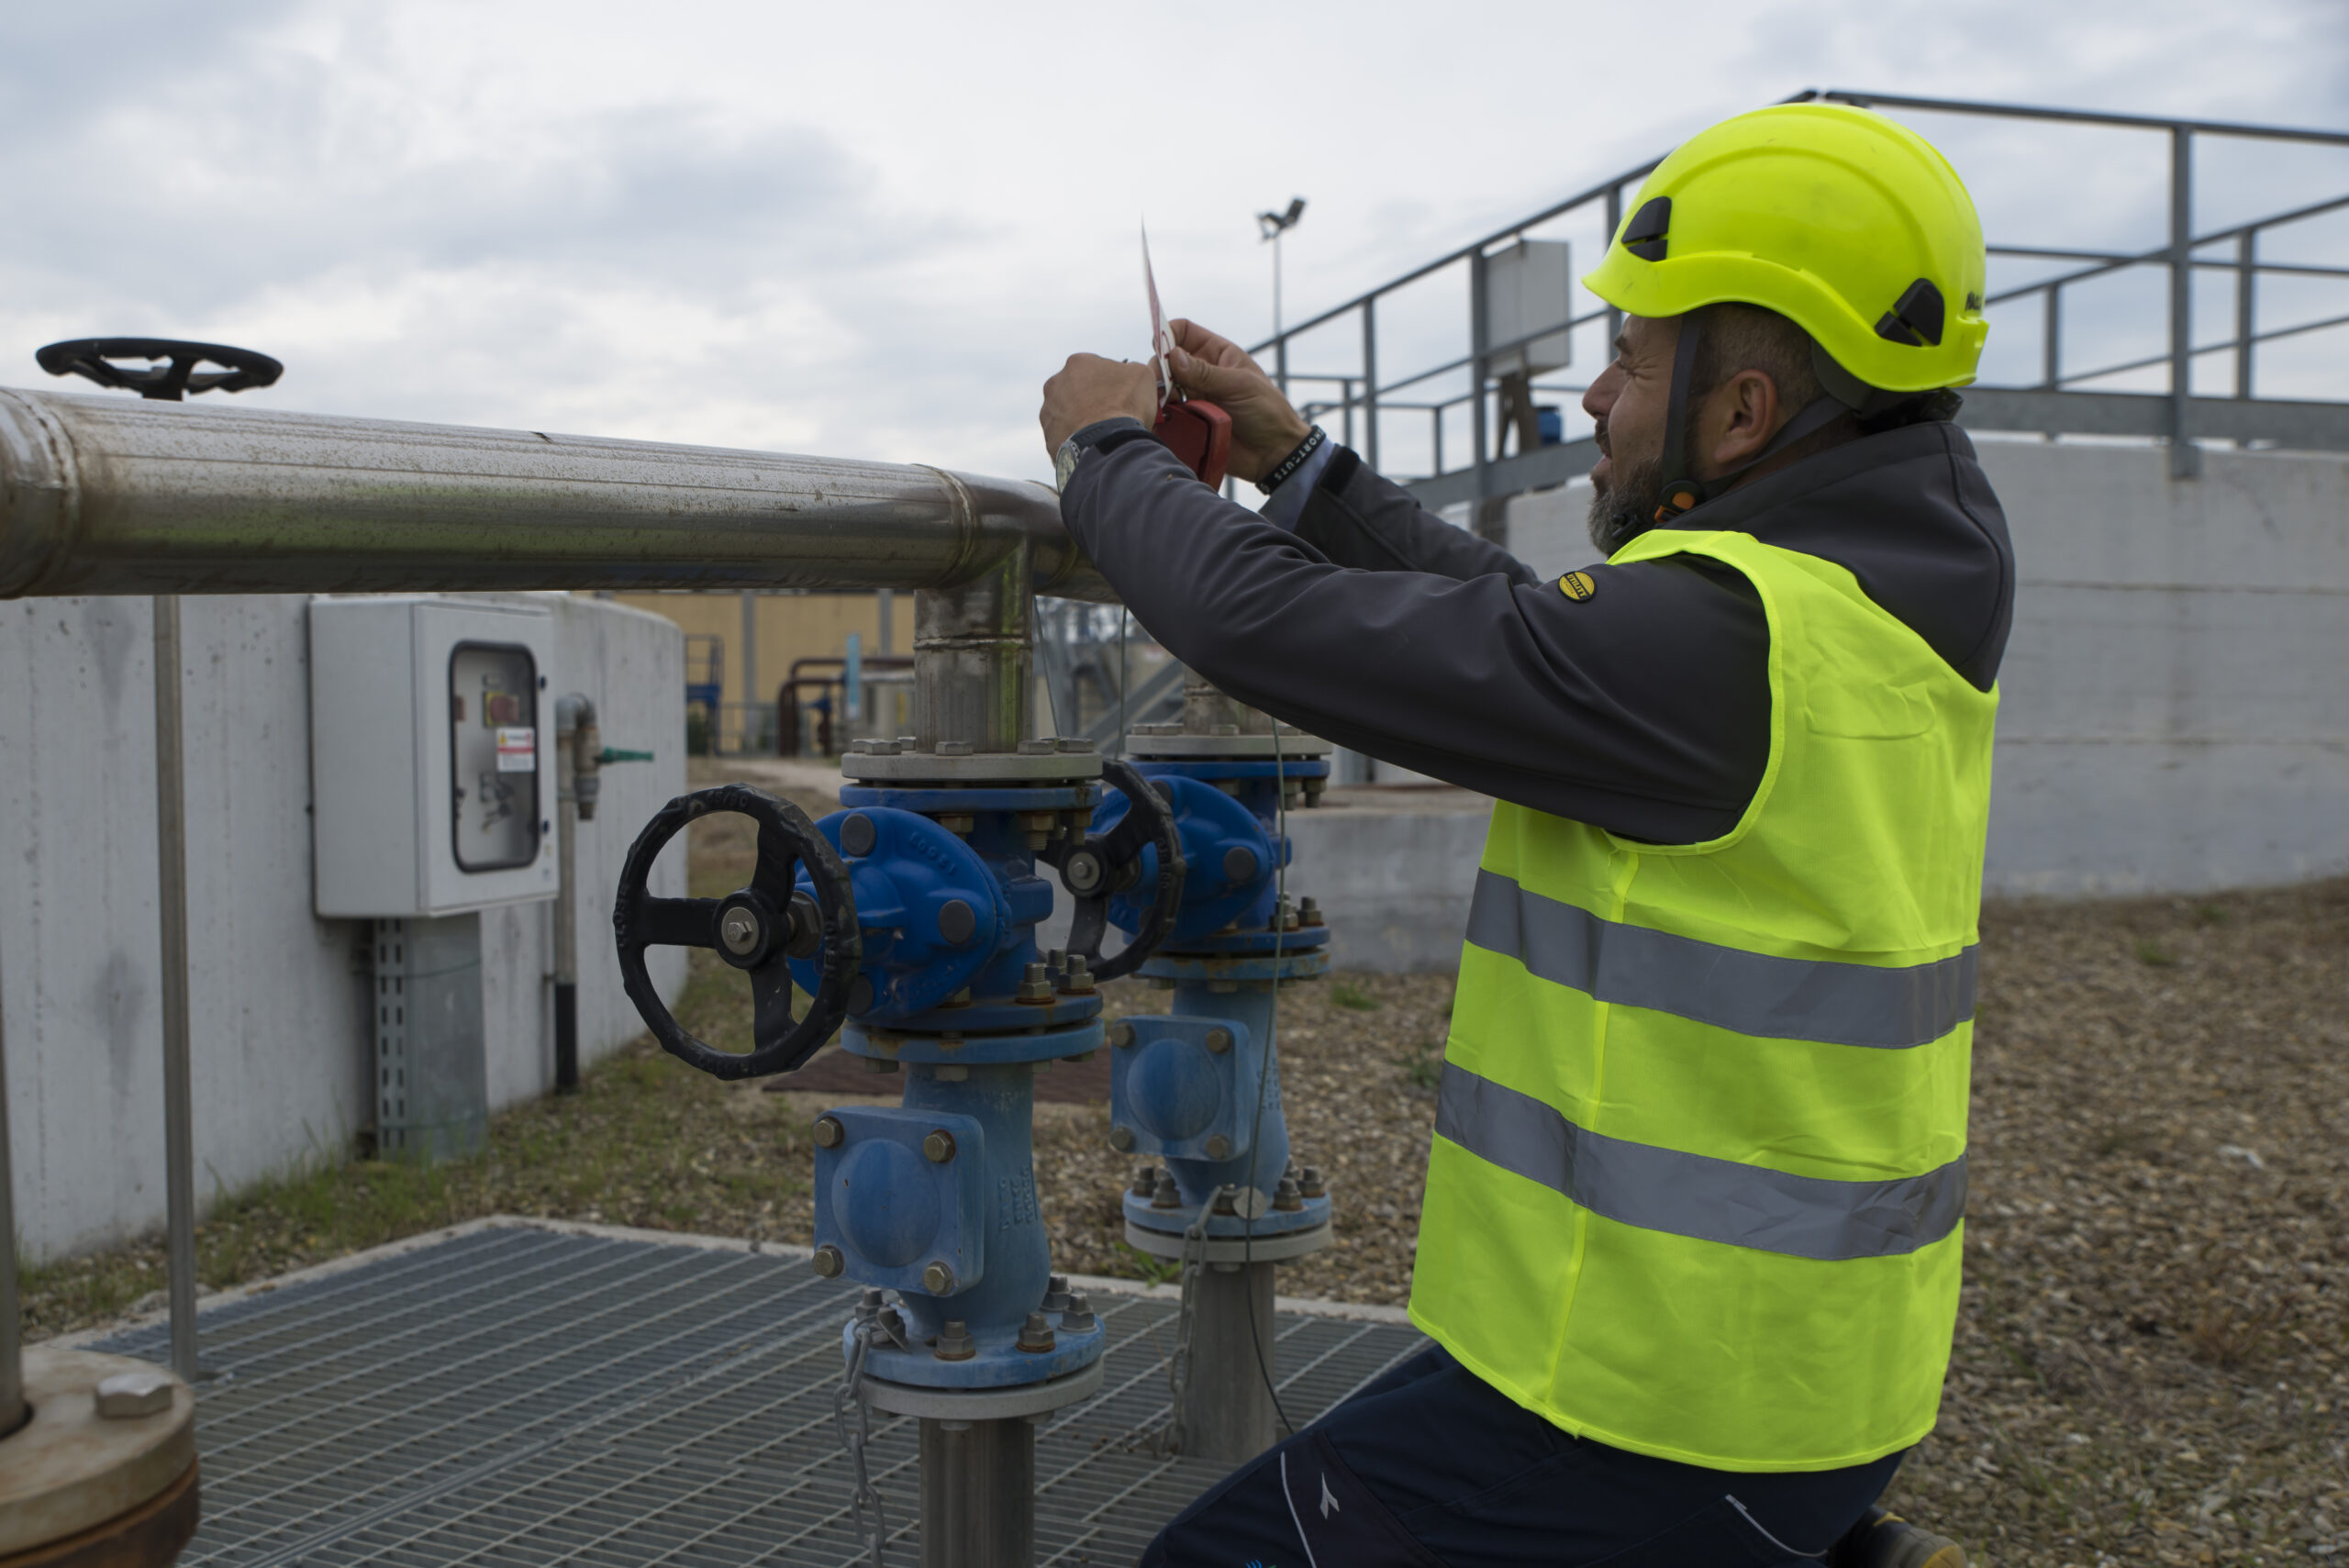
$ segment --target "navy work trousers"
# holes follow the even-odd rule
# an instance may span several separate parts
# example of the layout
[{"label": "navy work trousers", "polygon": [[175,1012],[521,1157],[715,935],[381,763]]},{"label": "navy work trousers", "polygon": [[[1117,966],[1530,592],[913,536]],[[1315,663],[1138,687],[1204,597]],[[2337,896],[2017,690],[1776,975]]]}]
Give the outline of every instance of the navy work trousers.
[{"label": "navy work trousers", "polygon": [[1573,1437],[1484,1383],[1442,1349],[1431,1349],[1377,1380],[1301,1432],[1237,1471],[1193,1503],[1144,1552],[1141,1568],[1721,1568],[1816,1563],[1888,1485],[1903,1456],[1823,1473],[1731,1473],[1653,1458]]}]

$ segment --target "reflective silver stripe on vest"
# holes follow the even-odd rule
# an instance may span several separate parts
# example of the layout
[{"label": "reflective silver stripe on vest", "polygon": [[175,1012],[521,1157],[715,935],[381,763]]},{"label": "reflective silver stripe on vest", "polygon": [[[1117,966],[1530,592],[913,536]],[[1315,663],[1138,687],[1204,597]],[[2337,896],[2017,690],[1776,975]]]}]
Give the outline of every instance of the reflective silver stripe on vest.
[{"label": "reflective silver stripe on vest", "polygon": [[1889,1049],[1913,1048],[1939,1039],[1973,1016],[1979,951],[1972,946],[1952,958],[1913,967],[1889,968],[1765,955],[1608,920],[1571,905],[1526,890],[1508,876],[1479,870],[1465,940],[1477,948],[1520,960],[1531,974],[1607,1002],[1654,1010],[1753,1036]]},{"label": "reflective silver stripe on vest", "polygon": [[1907,1254],[1947,1238],[1963,1216],[1967,1183],[1965,1156],[1921,1175],[1875,1182],[1848,1182],[1809,1177],[1603,1136],[1581,1128],[1539,1100],[1447,1062],[1443,1068],[1436,1132],[1494,1165],[1557,1191],[1586,1209],[1626,1226],[1823,1262]]}]

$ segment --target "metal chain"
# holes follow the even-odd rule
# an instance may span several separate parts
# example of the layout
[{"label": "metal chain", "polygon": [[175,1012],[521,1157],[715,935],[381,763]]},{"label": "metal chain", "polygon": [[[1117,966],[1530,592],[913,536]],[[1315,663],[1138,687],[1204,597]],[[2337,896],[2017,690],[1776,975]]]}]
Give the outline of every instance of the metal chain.
[{"label": "metal chain", "polygon": [[[860,1538],[868,1544],[870,1568],[885,1568],[884,1551],[886,1531],[882,1498],[869,1478],[867,1456],[870,1436],[870,1406],[863,1399],[862,1387],[866,1361],[875,1340],[888,1339],[887,1331],[875,1320],[866,1319],[856,1322],[845,1376],[834,1397],[834,1416],[842,1448],[849,1457],[852,1471],[852,1521]],[[854,1407],[856,1419],[852,1430],[848,1420],[851,1407]]]},{"label": "metal chain", "polygon": [[1230,1188],[1220,1185],[1204,1201],[1195,1219],[1185,1229],[1180,1261],[1180,1292],[1174,1349],[1168,1361],[1170,1407],[1168,1418],[1149,1446],[1159,1458],[1180,1455],[1186,1434],[1183,1418],[1184,1397],[1191,1364],[1197,1296],[1197,1278],[1206,1266],[1208,1219],[1218,1201]]}]

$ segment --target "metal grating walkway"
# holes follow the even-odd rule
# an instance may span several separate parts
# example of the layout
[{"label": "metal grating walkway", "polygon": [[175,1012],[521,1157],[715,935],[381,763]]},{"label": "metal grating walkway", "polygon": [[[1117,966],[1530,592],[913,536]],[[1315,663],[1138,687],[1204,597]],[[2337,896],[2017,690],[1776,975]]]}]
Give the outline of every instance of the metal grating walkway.
[{"label": "metal grating walkway", "polygon": [[[240,1568],[456,1565],[849,1564],[857,1549],[847,1518],[849,1481],[829,1414],[852,1286],[819,1280],[796,1258],[515,1229],[486,1229],[204,1313],[204,1363],[222,1375],[201,1389],[197,1418],[206,1517],[183,1562]],[[1050,1417],[1037,1431],[1039,1563],[1130,1563],[1162,1523],[1219,1475],[1215,1465],[1152,1458],[1134,1439],[1163,1418],[1174,1304],[1159,1298],[1095,1297],[1111,1334],[1103,1394]],[[1281,1396],[1300,1424],[1426,1343],[1408,1326],[1283,1315],[1279,1321]],[[918,1562],[914,1421],[875,1415],[873,1453],[896,1563]],[[97,1348],[167,1360],[167,1331],[159,1326],[117,1337]]]}]

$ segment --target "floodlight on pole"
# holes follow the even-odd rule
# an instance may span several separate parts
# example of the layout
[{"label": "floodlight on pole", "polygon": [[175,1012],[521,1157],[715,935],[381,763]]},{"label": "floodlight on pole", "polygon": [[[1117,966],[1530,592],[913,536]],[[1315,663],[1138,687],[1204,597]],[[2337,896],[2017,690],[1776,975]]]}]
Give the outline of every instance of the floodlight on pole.
[{"label": "floodlight on pole", "polygon": [[1307,205],[1304,197],[1294,197],[1284,211],[1261,211],[1257,216],[1262,239],[1272,243],[1274,250],[1274,296],[1273,317],[1274,334],[1277,337],[1282,329],[1281,284],[1281,239],[1284,233],[1298,222]]}]

